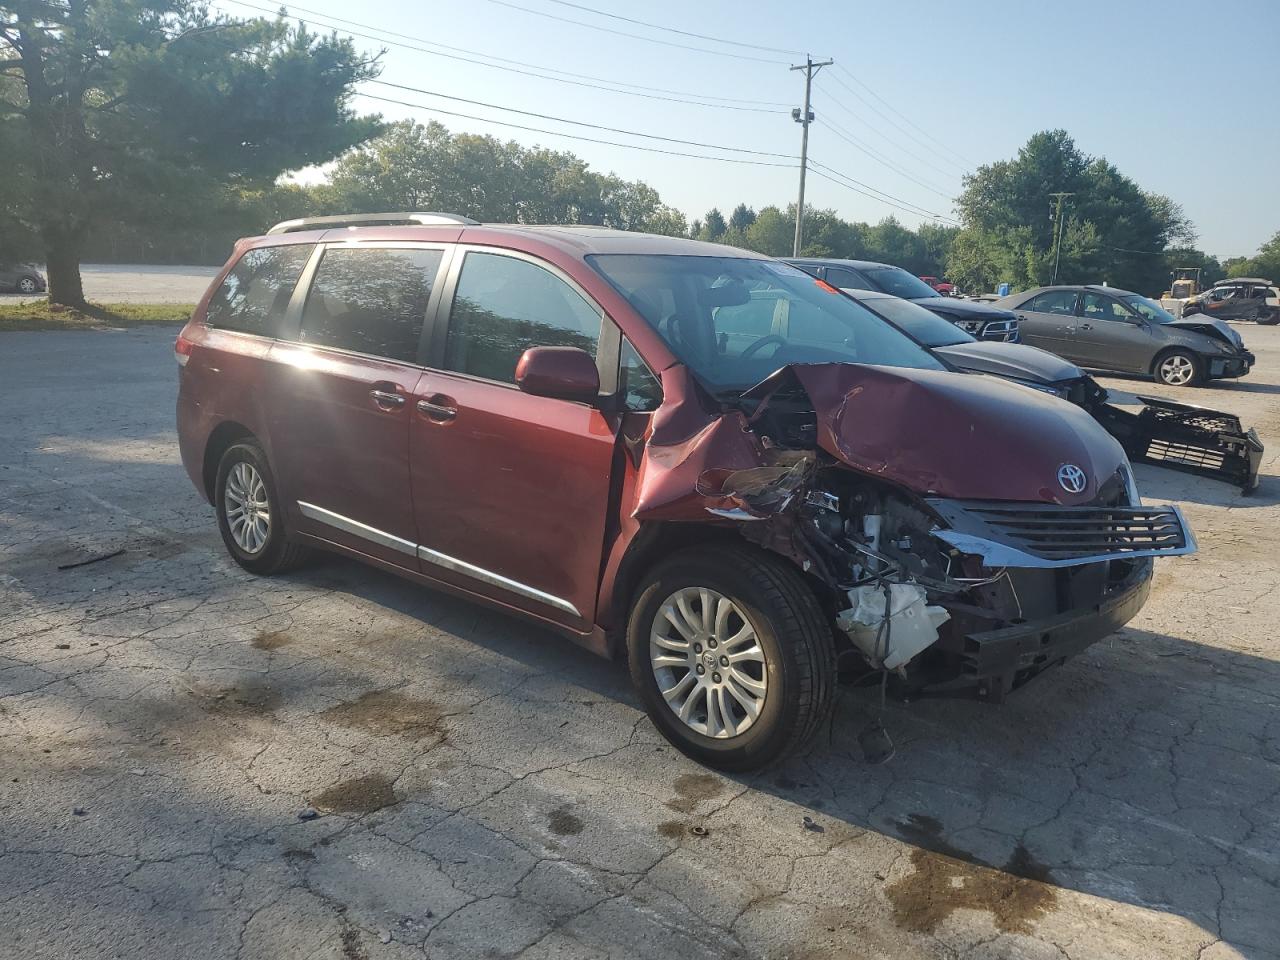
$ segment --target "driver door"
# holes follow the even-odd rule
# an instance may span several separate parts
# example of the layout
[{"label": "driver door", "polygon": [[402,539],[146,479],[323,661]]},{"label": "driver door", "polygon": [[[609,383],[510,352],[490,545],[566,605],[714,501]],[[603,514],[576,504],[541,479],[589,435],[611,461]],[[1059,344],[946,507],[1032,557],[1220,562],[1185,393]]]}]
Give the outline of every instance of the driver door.
[{"label": "driver door", "polygon": [[1144,321],[1115,298],[1093,291],[1085,291],[1080,296],[1080,312],[1076,325],[1074,359],[1083,366],[1146,374],[1155,345]]}]

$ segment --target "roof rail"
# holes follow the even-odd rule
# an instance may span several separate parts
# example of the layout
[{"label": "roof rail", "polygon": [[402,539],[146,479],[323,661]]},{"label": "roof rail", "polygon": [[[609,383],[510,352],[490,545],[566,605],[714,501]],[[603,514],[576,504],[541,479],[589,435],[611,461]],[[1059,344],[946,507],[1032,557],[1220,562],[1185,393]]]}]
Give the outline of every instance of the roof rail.
[{"label": "roof rail", "polygon": [[341,215],[301,218],[277,223],[267,231],[267,235],[282,234],[309,230],[332,229],[348,227],[414,225],[442,225],[446,224],[469,225],[478,225],[479,221],[455,214],[427,212],[401,212]]}]

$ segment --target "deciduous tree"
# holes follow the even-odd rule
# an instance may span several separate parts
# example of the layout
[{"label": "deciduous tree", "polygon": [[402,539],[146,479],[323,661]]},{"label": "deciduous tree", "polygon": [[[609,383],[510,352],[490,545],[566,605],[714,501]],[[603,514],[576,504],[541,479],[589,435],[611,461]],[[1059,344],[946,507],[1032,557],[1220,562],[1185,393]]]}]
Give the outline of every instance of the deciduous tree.
[{"label": "deciduous tree", "polygon": [[5,171],[20,186],[5,201],[14,220],[37,235],[45,251],[51,301],[75,305],[84,301],[78,268],[85,239],[93,225],[161,216],[199,226],[199,210],[187,206],[187,197],[206,195],[224,185],[267,188],[286,170],[324,163],[378,130],[377,118],[358,117],[348,105],[354,83],[376,74],[376,64],[357,53],[350,41],[320,37],[280,20],[237,20],[209,13],[203,4],[189,0],[0,0],[0,108],[0,141],[5,147]]}]

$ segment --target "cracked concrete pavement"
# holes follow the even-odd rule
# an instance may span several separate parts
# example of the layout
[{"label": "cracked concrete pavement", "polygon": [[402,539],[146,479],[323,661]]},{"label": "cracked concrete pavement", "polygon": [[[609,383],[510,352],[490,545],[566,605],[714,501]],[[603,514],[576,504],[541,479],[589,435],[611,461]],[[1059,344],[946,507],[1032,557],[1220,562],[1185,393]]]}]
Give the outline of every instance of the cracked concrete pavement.
[{"label": "cracked concrete pavement", "polygon": [[[1181,502],[1201,542],[1199,556],[1159,562],[1153,599],[1130,627],[997,706],[939,700],[888,706],[884,719],[899,749],[887,766],[864,766],[853,738],[876,711],[868,693],[845,692],[831,728],[807,754],[758,776],[728,777],[698,767],[665,745],[639,710],[624,671],[531,626],[336,558],[282,579],[253,579],[225,557],[210,510],[179,467],[173,427],[173,329],[0,334],[0,957],[43,958],[596,958],[1250,958],[1280,957],[1280,606],[1275,589],[1280,570],[1280,329],[1244,327],[1260,366],[1246,382],[1164,393],[1241,413],[1270,446],[1262,490],[1246,499],[1223,485],[1139,466],[1145,496]],[[114,558],[63,570],[57,567],[121,550]],[[1106,380],[1122,390],[1156,390],[1134,381]]]}]

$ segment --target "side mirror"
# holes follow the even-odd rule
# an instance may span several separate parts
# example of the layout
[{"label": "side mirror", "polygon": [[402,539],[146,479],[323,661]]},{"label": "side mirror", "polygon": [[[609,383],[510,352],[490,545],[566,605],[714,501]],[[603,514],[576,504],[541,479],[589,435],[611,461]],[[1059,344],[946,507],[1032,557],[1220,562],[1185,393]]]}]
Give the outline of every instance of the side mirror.
[{"label": "side mirror", "polygon": [[590,403],[597,402],[600,388],[599,374],[595,359],[582,348],[541,346],[527,349],[522,355],[516,366],[515,381],[521,391],[534,395]]}]

